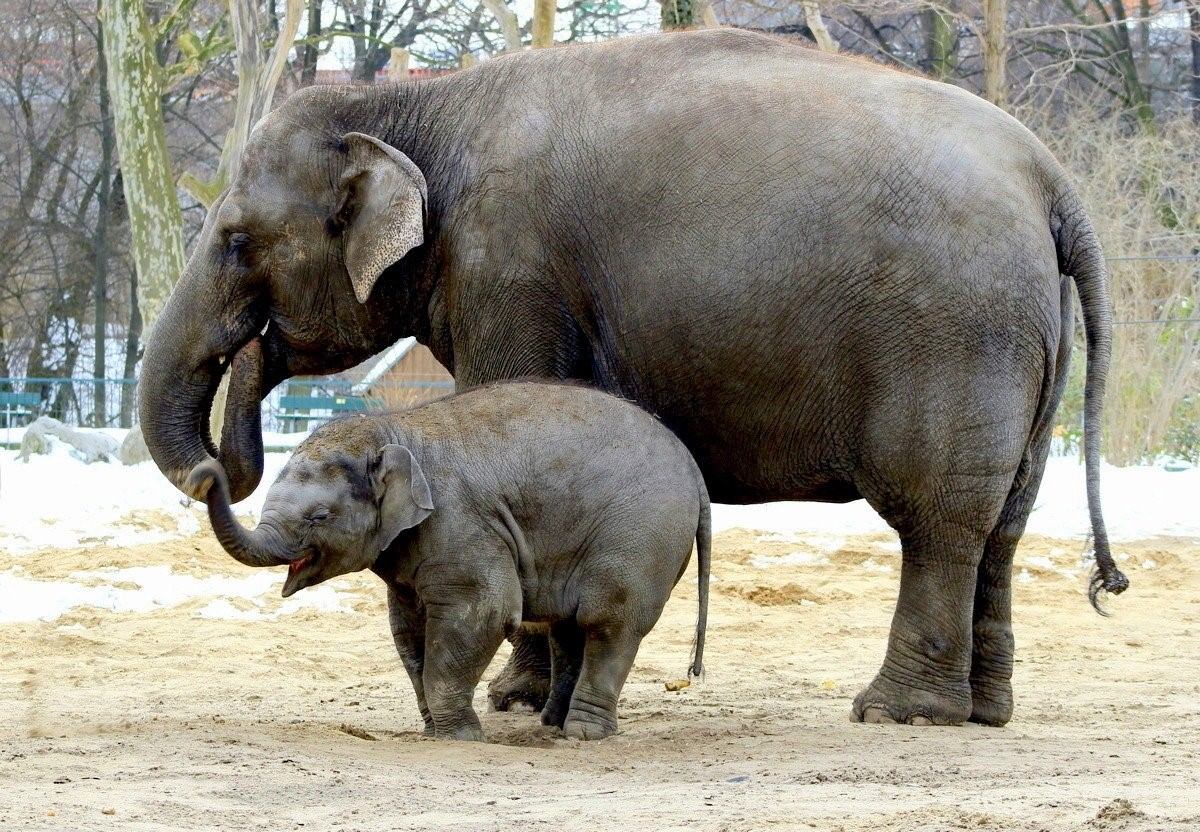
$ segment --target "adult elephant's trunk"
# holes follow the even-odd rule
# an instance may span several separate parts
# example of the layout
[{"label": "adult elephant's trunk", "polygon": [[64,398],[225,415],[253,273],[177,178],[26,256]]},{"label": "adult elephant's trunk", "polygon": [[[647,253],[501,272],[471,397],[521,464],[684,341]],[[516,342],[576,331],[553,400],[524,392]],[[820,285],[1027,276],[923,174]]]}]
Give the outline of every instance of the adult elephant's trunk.
[{"label": "adult elephant's trunk", "polygon": [[[246,339],[253,334],[254,320],[227,307],[209,316],[200,311],[212,304],[210,281],[201,279],[207,253],[204,239],[154,325],[147,342],[139,382],[139,410],[141,427],[148,450],[160,470],[174,485],[196,500],[204,497],[187,489],[188,474],[198,465],[218,456],[209,430],[209,417],[214,395],[224,370],[223,359],[246,345]],[[228,467],[232,501],[236,502],[251,493],[262,475],[261,432],[258,410],[262,384],[262,359],[257,351],[255,368],[228,396],[224,433],[243,449],[260,449]]]},{"label": "adult elephant's trunk", "polygon": [[250,495],[261,481],[264,465],[264,452],[261,425],[260,404],[263,396],[264,358],[261,339],[255,338],[245,345],[230,362],[228,390],[218,457],[231,482],[231,501],[235,503]]},{"label": "adult elephant's trunk", "polygon": [[246,565],[256,567],[286,565],[297,559],[298,555],[291,548],[275,528],[263,523],[253,530],[247,530],[235,518],[230,507],[228,483],[223,468],[216,460],[209,460],[199,464],[190,474],[185,484],[187,488],[207,497],[208,512],[212,528],[223,548],[238,561]]}]

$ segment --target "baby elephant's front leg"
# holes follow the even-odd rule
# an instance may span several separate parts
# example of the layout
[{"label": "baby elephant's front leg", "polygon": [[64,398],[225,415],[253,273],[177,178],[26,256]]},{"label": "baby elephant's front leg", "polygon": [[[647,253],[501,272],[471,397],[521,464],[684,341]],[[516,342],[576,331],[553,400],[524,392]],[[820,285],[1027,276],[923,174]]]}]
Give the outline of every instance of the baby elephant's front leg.
[{"label": "baby elephant's front leg", "polygon": [[388,599],[390,627],[398,654],[413,686],[424,725],[424,733],[428,736],[434,736],[434,726],[426,701],[423,682],[425,643],[425,618],[415,594],[410,588],[388,585]]},{"label": "baby elephant's front leg", "polygon": [[480,741],[485,739],[478,717],[472,705],[473,694],[489,662],[496,652],[505,635],[504,617],[496,607],[476,602],[437,606],[429,610],[426,625],[426,646],[423,676],[423,686],[436,737]]}]

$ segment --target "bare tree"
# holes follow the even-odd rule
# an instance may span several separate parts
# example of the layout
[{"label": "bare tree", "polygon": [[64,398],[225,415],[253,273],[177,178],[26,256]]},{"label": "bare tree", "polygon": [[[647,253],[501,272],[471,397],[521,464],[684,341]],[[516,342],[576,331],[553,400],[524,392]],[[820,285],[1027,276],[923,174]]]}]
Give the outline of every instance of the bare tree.
[{"label": "bare tree", "polygon": [[142,295],[140,305],[143,315],[152,322],[184,266],[182,220],[166,145],[161,99],[163,92],[159,79],[162,71],[154,50],[155,42],[141,0],[111,0],[101,16],[105,50],[109,58],[107,77],[113,108],[116,142],[122,161],[123,180],[131,225],[134,256]]},{"label": "bare tree", "polygon": [[1007,35],[1006,19],[1007,7],[1007,0],[983,0],[983,26],[982,26],[984,97],[993,104],[1003,107],[1006,99]]},{"label": "bare tree", "polygon": [[554,37],[555,14],[556,10],[555,0],[534,0],[534,9],[532,25],[532,41],[531,45],[535,48],[543,48],[553,45]]},{"label": "bare tree", "polygon": [[664,31],[690,28],[695,20],[693,0],[660,0],[661,8],[661,26]]},{"label": "bare tree", "polygon": [[1191,75],[1189,87],[1192,117],[1193,121],[1200,127],[1200,0],[1192,0],[1188,7],[1190,30]]},{"label": "bare tree", "polygon": [[183,174],[179,183],[204,206],[208,207],[237,175],[243,150],[253,126],[270,110],[274,95],[300,24],[304,0],[287,0],[282,28],[275,31],[276,36],[269,52],[264,56],[262,43],[267,37],[255,0],[230,0],[232,26],[235,38],[238,83],[233,124],[225,135],[216,175],[207,183],[190,174]]},{"label": "bare tree", "polygon": [[837,43],[831,36],[823,20],[818,2],[814,0],[805,0],[802,4],[806,22],[818,46],[822,51],[833,52],[838,51]]},{"label": "bare tree", "polygon": [[507,6],[504,0],[481,0],[484,4],[495,17],[501,27],[506,51],[518,51],[523,47],[517,15]]}]

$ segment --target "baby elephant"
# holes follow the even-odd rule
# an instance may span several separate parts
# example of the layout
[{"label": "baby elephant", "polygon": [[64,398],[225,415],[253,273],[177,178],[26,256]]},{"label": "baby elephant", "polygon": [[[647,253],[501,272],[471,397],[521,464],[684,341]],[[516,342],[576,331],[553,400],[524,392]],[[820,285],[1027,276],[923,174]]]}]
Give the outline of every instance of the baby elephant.
[{"label": "baby elephant", "polygon": [[710,548],[710,506],[704,482],[689,453],[667,428],[635,405],[582,386],[516,382],[478,388],[404,412],[353,416],[326,424],[301,444],[268,492],[258,528],[247,531],[233,518],[224,469],[215,461],[199,464],[190,477],[207,499],[212,526],[223,547],[239,561],[254,566],[289,565],[283,596],[338,575],[369,568],[387,583],[391,624],[397,649],[414,686],[427,734],[460,739],[484,739],[472,702],[474,689],[502,640],[522,625],[548,627],[552,651],[552,690],[541,716],[544,724],[560,726],[571,738],[598,739],[615,733],[617,700],[643,637],[652,629],[687,565],[695,538],[698,555],[699,610],[692,673],[701,671],[707,607]]}]

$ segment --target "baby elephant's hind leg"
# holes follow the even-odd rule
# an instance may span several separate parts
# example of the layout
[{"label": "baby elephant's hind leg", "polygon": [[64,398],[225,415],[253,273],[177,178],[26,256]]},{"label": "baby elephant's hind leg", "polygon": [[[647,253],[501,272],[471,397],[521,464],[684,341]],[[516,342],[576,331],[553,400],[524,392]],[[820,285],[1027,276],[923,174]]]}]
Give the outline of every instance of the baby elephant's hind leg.
[{"label": "baby elephant's hind leg", "polygon": [[563,729],[567,736],[586,740],[601,739],[616,733],[618,697],[633,663],[642,637],[626,625],[612,625],[608,627],[591,629],[587,632],[582,664]]},{"label": "baby elephant's hind leg", "polygon": [[551,667],[551,686],[549,696],[541,714],[542,725],[563,727],[570,708],[571,699],[578,678],[583,657],[584,635],[575,620],[565,620],[551,625],[549,636]]}]

